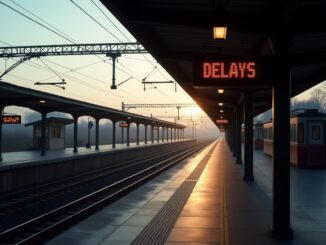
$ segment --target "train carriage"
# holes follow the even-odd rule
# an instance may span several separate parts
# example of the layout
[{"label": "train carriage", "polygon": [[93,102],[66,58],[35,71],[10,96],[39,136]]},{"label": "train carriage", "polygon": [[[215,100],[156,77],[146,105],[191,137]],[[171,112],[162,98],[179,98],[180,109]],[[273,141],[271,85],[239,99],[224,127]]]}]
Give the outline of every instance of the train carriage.
[{"label": "train carriage", "polygon": [[[322,113],[315,109],[308,109],[306,110],[297,110],[293,111],[290,121],[290,160],[292,164],[303,168],[326,167],[326,114]],[[272,122],[268,122],[264,124],[264,154],[272,156],[273,151],[273,144],[272,137],[273,133]]]}]

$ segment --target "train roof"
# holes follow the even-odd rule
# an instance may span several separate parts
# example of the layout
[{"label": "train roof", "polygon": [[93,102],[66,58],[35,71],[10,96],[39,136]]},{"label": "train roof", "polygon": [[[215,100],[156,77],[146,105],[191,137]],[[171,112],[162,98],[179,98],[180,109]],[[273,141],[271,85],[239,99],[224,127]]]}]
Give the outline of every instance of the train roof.
[{"label": "train roof", "polygon": [[290,117],[326,117],[326,113],[323,113],[321,112],[317,109],[297,109],[293,111],[292,112],[292,116]]},{"label": "train roof", "polygon": [[[321,112],[317,109],[295,109],[297,110],[293,110],[292,113],[291,118],[302,117],[315,117],[319,118],[320,117],[325,117],[326,119],[326,113]],[[264,124],[267,124],[272,122],[272,120],[264,122]]]}]

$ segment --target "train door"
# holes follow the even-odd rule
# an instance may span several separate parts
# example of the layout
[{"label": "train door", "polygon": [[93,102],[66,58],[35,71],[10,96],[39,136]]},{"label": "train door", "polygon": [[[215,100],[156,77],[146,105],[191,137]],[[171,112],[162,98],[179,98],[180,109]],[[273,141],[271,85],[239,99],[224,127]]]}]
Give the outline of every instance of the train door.
[{"label": "train door", "polygon": [[308,165],[325,165],[325,161],[324,142],[324,126],[323,122],[319,121],[309,121],[307,122],[308,132],[307,136],[308,138],[307,142],[308,144]]}]

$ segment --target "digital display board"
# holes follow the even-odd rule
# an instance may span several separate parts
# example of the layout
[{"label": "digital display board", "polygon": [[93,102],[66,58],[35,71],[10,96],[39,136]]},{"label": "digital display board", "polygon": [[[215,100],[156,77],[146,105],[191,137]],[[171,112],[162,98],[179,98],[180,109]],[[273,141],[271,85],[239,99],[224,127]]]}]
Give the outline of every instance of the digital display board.
[{"label": "digital display board", "polygon": [[5,124],[21,124],[21,116],[19,115],[5,115],[7,116],[2,116],[2,123]]},{"label": "digital display board", "polygon": [[221,124],[225,125],[229,124],[229,120],[227,119],[217,119],[216,122],[217,124]]},{"label": "digital display board", "polygon": [[129,124],[125,122],[121,122],[123,123],[119,123],[119,127],[126,128],[130,125]]},{"label": "digital display board", "polygon": [[239,57],[221,57],[219,59],[217,54],[216,57],[209,55],[211,56],[198,57],[194,59],[193,66],[194,73],[193,80],[193,86],[196,88],[217,87],[215,88],[244,87],[265,87],[271,85],[271,78],[268,77],[270,67],[268,65],[269,61],[260,59],[247,57],[237,58]]}]

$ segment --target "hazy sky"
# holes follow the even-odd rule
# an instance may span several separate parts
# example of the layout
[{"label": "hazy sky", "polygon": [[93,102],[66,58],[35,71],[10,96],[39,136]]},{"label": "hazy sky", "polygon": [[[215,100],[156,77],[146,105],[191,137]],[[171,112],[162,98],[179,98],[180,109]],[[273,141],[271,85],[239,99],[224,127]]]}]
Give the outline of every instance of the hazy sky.
[{"label": "hazy sky", "polygon": [[[157,85],[158,89],[149,89],[144,92],[141,80],[145,77],[157,66],[152,75],[147,80],[169,80],[174,79],[147,53],[146,55],[123,55],[118,60],[116,75],[117,84],[131,77],[129,81],[114,90],[110,90],[112,69],[110,60],[103,55],[107,62],[96,56],[66,56],[48,57],[30,60],[19,66],[3,78],[3,80],[17,85],[31,88],[97,104],[120,109],[122,100],[126,103],[193,103],[192,99],[178,86],[177,92],[174,92],[174,85]],[[98,0],[74,0],[78,4],[111,32],[109,33],[85,14],[69,0],[1,0],[1,2],[10,6],[28,16],[40,22],[51,29],[61,33],[69,39],[79,43],[103,43],[136,41],[127,31]],[[0,27],[1,31],[0,40],[0,46],[42,45],[61,44],[69,44],[69,41],[44,28],[0,3]],[[152,111],[154,115],[176,115],[176,109],[150,110],[133,110],[132,112],[149,115]],[[34,82],[58,82],[64,79],[68,83],[65,90],[52,86],[35,86]],[[195,115],[202,115],[202,111],[195,111],[188,108],[181,109],[181,114],[186,116]],[[6,67],[13,64],[13,60],[0,59],[0,72],[4,71]],[[107,15],[105,16],[100,12],[97,6]],[[304,96],[298,98],[306,98],[308,93]],[[43,19],[46,23],[36,17]],[[48,67],[56,71],[51,71]]]},{"label": "hazy sky", "polygon": [[[132,54],[134,55],[123,55],[118,60],[116,74],[117,84],[131,77],[131,79],[116,90],[111,90],[112,68],[110,59],[104,56],[98,57],[93,55],[81,56],[66,56],[46,57],[39,59],[33,59],[22,64],[5,76],[3,80],[14,84],[93,103],[115,108],[121,109],[121,102],[130,103],[193,103],[192,99],[177,85],[177,93],[173,84],[157,85],[157,89],[150,88],[144,91],[140,80],[147,76],[150,81],[174,80],[171,76],[156,62],[150,54],[142,55]],[[129,33],[98,0],[90,1],[74,1],[112,33],[107,32],[84,13],[69,0],[58,0],[54,1],[46,0],[2,0],[1,2],[10,6],[28,16],[40,22],[51,29],[67,35],[69,39],[79,43],[106,43],[136,41]],[[0,25],[1,32],[0,39],[0,46],[46,45],[57,44],[67,44],[72,43],[37,24],[0,3],[0,14],[1,18]],[[156,110],[140,109],[132,110],[132,112],[149,115],[151,111],[154,115],[177,115],[177,109]],[[35,86],[34,82],[58,82],[64,79],[67,83],[65,90],[52,86]],[[203,115],[201,111],[188,108],[182,108],[181,112],[185,117],[194,114]],[[13,64],[14,60],[10,59],[0,59],[0,71]],[[97,6],[107,15],[105,16],[100,12]],[[47,66],[54,70],[57,74],[50,70]],[[147,74],[154,72],[149,76]]]}]

